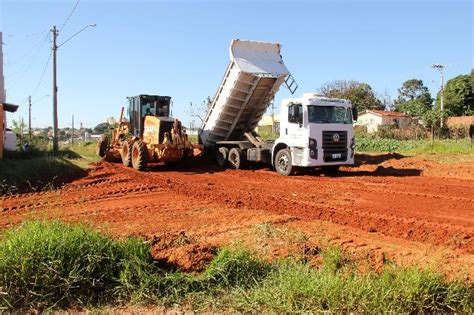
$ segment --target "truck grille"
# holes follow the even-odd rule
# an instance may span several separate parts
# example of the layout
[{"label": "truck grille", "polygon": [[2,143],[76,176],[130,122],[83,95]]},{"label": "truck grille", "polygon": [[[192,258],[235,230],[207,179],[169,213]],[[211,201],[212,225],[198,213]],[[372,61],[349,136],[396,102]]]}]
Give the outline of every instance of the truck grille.
[{"label": "truck grille", "polygon": [[322,145],[323,151],[323,158],[324,162],[346,161],[348,152],[347,147],[347,131],[323,131],[323,141]]}]

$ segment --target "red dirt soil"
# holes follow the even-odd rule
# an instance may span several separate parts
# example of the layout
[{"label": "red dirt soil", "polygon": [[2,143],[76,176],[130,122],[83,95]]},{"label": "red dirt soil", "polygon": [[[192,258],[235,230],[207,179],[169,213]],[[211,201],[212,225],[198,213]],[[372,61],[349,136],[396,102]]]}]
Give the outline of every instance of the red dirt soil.
[{"label": "red dirt soil", "polygon": [[[164,264],[188,271],[201,271],[219,248],[237,240],[250,240],[259,237],[256,225],[264,223],[303,232],[307,237],[304,250],[316,247],[323,242],[340,246],[350,252],[371,258],[377,266],[388,260],[407,265],[429,266],[435,264],[450,276],[461,276],[472,282],[474,277],[474,164],[445,164],[392,154],[380,155],[359,155],[357,167],[344,168],[335,176],[324,176],[318,171],[302,173],[292,177],[283,177],[268,169],[240,170],[221,170],[197,161],[197,166],[175,169],[159,165],[151,167],[147,172],[139,172],[116,163],[99,162],[90,169],[86,177],[68,184],[56,191],[1,197],[0,228],[5,228],[31,218],[58,218],[68,221],[88,221],[117,236],[136,234],[144,236],[150,240],[153,246],[152,255]],[[291,246],[284,242],[268,252],[270,258],[288,255]],[[260,247],[269,245],[258,243]]]}]

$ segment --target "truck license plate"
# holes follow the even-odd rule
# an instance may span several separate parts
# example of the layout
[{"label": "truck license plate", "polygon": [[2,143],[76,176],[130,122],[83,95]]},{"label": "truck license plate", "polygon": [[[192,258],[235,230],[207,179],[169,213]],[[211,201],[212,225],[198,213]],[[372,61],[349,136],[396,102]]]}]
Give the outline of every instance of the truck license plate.
[{"label": "truck license plate", "polygon": [[338,159],[342,157],[343,156],[339,153],[335,153],[337,154],[332,154],[332,159]]}]

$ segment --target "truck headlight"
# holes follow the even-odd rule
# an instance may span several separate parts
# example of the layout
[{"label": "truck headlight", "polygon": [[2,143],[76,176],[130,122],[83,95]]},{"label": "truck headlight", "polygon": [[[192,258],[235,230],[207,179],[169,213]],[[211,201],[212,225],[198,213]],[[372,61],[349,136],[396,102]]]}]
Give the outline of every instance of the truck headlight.
[{"label": "truck headlight", "polygon": [[309,138],[309,147],[312,148],[316,148],[317,146],[317,141],[315,139]]}]

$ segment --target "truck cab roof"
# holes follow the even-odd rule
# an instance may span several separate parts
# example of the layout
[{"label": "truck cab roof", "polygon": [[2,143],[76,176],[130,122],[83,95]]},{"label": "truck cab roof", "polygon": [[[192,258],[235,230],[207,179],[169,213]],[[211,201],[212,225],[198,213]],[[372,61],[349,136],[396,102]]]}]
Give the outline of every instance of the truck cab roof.
[{"label": "truck cab roof", "polygon": [[282,105],[287,106],[293,103],[300,103],[304,105],[327,106],[329,105],[334,106],[345,106],[349,107],[353,105],[350,100],[343,99],[337,98],[329,98],[317,93],[304,93],[302,97],[298,98],[291,98],[282,100]]}]

